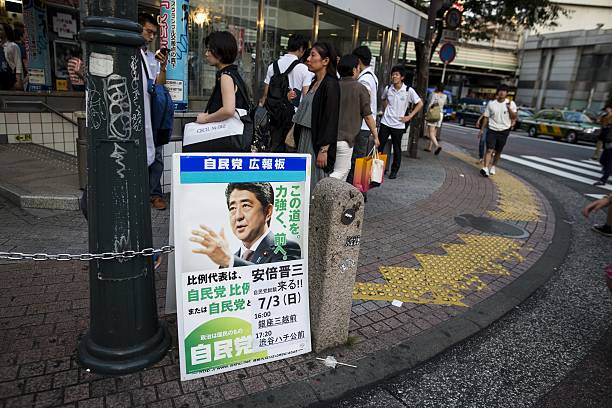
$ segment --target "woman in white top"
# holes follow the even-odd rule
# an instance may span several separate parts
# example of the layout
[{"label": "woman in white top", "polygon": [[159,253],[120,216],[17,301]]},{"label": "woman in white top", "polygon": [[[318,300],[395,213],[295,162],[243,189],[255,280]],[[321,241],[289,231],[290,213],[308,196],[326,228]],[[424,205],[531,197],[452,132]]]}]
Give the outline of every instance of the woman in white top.
[{"label": "woman in white top", "polygon": [[428,110],[432,110],[432,107],[439,106],[440,118],[436,121],[426,121],[427,125],[428,135],[430,140],[428,148],[424,150],[430,152],[435,147],[434,155],[438,155],[442,149],[437,140],[437,130],[441,127],[443,119],[443,109],[448,97],[444,93],[444,84],[439,83],[436,87],[435,91],[431,93],[428,104]]}]

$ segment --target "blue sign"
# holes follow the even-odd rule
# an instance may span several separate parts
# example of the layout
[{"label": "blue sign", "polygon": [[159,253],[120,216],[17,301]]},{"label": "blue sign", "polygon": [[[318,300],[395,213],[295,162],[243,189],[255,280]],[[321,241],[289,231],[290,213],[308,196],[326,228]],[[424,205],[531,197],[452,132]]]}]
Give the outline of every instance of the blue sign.
[{"label": "blue sign", "polygon": [[281,157],[277,156],[255,154],[249,155],[217,155],[208,155],[188,156],[184,155],[180,157],[180,184],[208,183],[249,182],[302,182],[306,180],[307,166],[307,158],[302,156],[290,157],[285,156]]},{"label": "blue sign", "polygon": [[456,50],[455,46],[451,43],[445,43],[440,49],[439,53],[439,57],[441,61],[447,64],[451,63],[456,57]]},{"label": "blue sign", "polygon": [[47,7],[45,1],[23,0],[23,18],[26,29],[26,47],[28,58],[28,91],[41,91],[51,89],[52,82],[50,65],[49,44],[47,33],[48,32],[47,23]]},{"label": "blue sign", "polygon": [[160,5],[159,30],[160,34],[160,48],[168,48],[168,60],[165,86],[168,90],[171,96],[177,110],[186,110],[188,102],[188,54],[189,48],[188,35],[189,13],[189,0],[161,0]]}]

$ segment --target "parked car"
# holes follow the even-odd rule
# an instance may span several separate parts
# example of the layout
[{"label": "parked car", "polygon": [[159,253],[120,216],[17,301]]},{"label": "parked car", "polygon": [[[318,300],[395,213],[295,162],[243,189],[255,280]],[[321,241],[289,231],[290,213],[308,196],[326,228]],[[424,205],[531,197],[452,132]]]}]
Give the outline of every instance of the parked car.
[{"label": "parked car", "polygon": [[467,104],[457,108],[456,116],[458,124],[462,126],[475,126],[477,121],[484,111],[485,107],[484,105],[474,104]]},{"label": "parked car", "polygon": [[521,126],[532,137],[536,137],[539,135],[546,135],[554,137],[556,139],[562,139],[570,143],[576,143],[580,140],[595,142],[602,128],[592,120],[584,113],[576,111],[549,109],[538,111],[535,115],[523,119]]}]

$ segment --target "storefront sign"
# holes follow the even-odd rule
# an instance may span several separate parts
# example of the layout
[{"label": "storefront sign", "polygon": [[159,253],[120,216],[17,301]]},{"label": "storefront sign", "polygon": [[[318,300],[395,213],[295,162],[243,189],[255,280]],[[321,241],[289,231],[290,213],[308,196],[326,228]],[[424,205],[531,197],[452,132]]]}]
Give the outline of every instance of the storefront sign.
[{"label": "storefront sign", "polygon": [[173,160],[172,206],[173,237],[175,246],[175,275],[181,379],[189,380],[311,352],[308,286],[308,232],[310,160],[309,155],[257,154],[175,154]]},{"label": "storefront sign", "polygon": [[189,49],[188,36],[189,12],[189,0],[161,0],[160,5],[159,27],[160,41],[160,48],[168,48],[168,60],[165,86],[168,90],[175,104],[176,108],[182,110],[187,108],[188,98],[188,53]]},{"label": "storefront sign", "polygon": [[50,89],[52,84],[51,72],[50,68],[49,43],[47,33],[47,9],[45,1],[23,0],[23,17],[25,28],[25,35],[26,47],[28,55],[28,71],[29,75],[28,86],[28,91],[40,91]]}]

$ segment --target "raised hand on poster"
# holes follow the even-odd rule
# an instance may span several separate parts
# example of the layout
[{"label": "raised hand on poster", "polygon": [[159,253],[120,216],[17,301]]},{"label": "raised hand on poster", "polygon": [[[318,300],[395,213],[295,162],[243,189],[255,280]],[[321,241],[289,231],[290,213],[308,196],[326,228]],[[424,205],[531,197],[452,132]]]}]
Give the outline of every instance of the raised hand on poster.
[{"label": "raised hand on poster", "polygon": [[218,233],[204,225],[200,225],[200,229],[192,230],[192,235],[189,239],[193,242],[200,244],[201,248],[191,250],[195,253],[207,255],[213,262],[223,268],[229,267],[232,256],[229,246],[229,243],[225,236],[223,227]]}]

